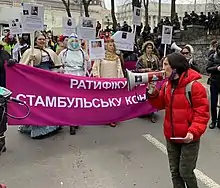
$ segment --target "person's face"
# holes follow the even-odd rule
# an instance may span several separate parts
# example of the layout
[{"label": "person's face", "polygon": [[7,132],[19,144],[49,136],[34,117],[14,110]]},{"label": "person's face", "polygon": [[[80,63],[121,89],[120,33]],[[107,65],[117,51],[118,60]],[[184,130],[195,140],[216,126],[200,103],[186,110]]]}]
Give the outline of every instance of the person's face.
[{"label": "person's face", "polygon": [[63,46],[66,47],[67,47],[68,42],[68,38],[65,38],[63,42]]},{"label": "person's face", "polygon": [[220,55],[220,48],[219,46],[216,50],[218,55]]},{"label": "person's face", "polygon": [[68,39],[68,42],[72,49],[76,50],[80,49],[81,45],[80,40],[77,38],[72,37]]},{"label": "person's face", "polygon": [[165,58],[163,62],[163,69],[165,72],[166,77],[170,77],[172,73],[173,70],[172,69],[169,63],[167,58]]},{"label": "person's face", "polygon": [[153,50],[153,49],[152,45],[147,45],[146,50],[146,54],[151,54]]},{"label": "person's face", "polygon": [[216,49],[217,45],[217,43],[214,43],[213,46],[214,49]]},{"label": "person's face", "polygon": [[28,36],[26,35],[24,35],[23,38],[26,42],[28,40]]},{"label": "person's face", "polygon": [[114,49],[114,44],[115,43],[111,42],[109,44],[108,42],[107,48],[109,52],[114,52],[115,48]]},{"label": "person's face", "polygon": [[190,59],[190,53],[188,49],[183,49],[182,52],[182,54],[187,60]]},{"label": "person's face", "polygon": [[39,46],[41,48],[45,47],[46,43],[46,38],[42,35],[41,35],[37,38],[36,42],[37,46]]}]

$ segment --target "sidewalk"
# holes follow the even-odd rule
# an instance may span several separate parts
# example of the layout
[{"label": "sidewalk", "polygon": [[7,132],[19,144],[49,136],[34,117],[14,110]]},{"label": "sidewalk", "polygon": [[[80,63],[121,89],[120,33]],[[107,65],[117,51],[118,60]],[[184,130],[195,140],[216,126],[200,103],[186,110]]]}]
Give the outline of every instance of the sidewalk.
[{"label": "sidewalk", "polygon": [[203,84],[206,89],[209,89],[207,82],[209,76],[205,75],[203,75],[202,79],[199,80],[199,82]]},{"label": "sidewalk", "polygon": [[206,88],[208,97],[210,98],[210,89],[208,84],[207,83],[208,77],[210,77],[206,75],[202,75],[203,77],[199,80],[198,81],[203,84],[204,87]]}]

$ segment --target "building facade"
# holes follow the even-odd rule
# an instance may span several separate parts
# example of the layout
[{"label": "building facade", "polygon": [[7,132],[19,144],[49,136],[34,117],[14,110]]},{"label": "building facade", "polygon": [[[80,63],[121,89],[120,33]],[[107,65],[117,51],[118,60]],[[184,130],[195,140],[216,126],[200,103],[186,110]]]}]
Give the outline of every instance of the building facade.
[{"label": "building facade", "polygon": [[[132,5],[131,3],[127,3],[117,7],[117,14],[116,12],[117,17],[117,21],[122,25],[125,20],[130,25],[132,25],[132,18],[133,16]],[[148,21],[149,25],[151,28],[152,29],[157,26],[159,20],[158,19],[158,12],[159,4],[156,2],[151,2],[149,3],[148,12]],[[194,4],[176,4],[176,12],[177,12],[179,16],[179,20],[181,23],[185,13],[186,12],[191,13],[194,9]],[[217,10],[215,4],[211,4],[211,3],[206,5],[204,4],[197,4],[196,7],[196,13],[199,14],[200,14],[200,12],[206,13],[210,11],[211,12]],[[161,19],[165,19],[165,17],[169,17],[170,19],[171,11],[171,5],[166,3],[162,3],[161,8]],[[145,23],[144,6],[142,6],[142,21],[143,25]]]},{"label": "building facade", "polygon": [[[62,20],[63,16],[67,16],[67,14],[64,5],[61,0],[22,0],[23,3],[24,2],[29,2],[44,5],[45,12],[44,17],[44,21],[47,26],[48,29],[58,29],[62,27]],[[21,1],[21,0],[0,0],[0,25],[3,25],[8,24],[8,20],[15,18],[20,16],[22,10]],[[92,0],[92,1],[89,7],[89,11],[90,17],[94,18],[101,23],[105,23],[107,18],[110,14],[110,11],[105,8],[104,1],[102,0]],[[77,23],[82,12],[82,15],[84,15],[83,6],[80,5],[81,0],[72,0],[70,5],[71,13],[72,17],[76,18]]]}]

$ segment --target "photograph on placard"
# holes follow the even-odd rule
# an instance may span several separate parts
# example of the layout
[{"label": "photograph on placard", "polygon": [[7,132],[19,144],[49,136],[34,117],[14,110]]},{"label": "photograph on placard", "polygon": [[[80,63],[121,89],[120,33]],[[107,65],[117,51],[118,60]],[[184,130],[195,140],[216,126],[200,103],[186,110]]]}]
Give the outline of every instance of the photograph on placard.
[{"label": "photograph on placard", "polygon": [[166,34],[170,35],[171,33],[171,29],[169,28],[165,28],[164,30],[164,34]]},{"label": "photograph on placard", "polygon": [[82,28],[89,28],[90,29],[91,28],[92,29],[96,27],[95,23],[95,19],[90,18],[86,17],[81,17],[81,23],[80,23]]},{"label": "photograph on placard", "polygon": [[140,16],[140,9],[136,9],[136,16]]},{"label": "photograph on placard", "polygon": [[89,43],[89,50],[90,58],[94,60],[97,59],[103,59],[105,56],[105,51],[104,40],[102,39],[97,39],[93,40],[90,40]]},{"label": "photograph on placard", "polygon": [[21,19],[15,18],[17,19],[13,19],[9,20],[9,25],[10,33],[13,34],[21,34],[22,32],[22,24],[20,20]]},{"label": "photograph on placard", "polygon": [[39,16],[38,15],[38,7],[36,6],[31,6],[31,15]]},{"label": "photograph on placard", "polygon": [[23,15],[29,15],[29,10],[23,10]]},{"label": "photograph on placard", "polygon": [[141,16],[142,18],[141,13],[141,8],[137,7],[134,7],[133,14],[133,24],[139,26],[141,25]]},{"label": "photograph on placard", "polygon": [[68,36],[71,35],[71,34],[76,32],[76,20],[74,18],[68,17],[63,17],[62,25],[63,33],[64,36]]}]

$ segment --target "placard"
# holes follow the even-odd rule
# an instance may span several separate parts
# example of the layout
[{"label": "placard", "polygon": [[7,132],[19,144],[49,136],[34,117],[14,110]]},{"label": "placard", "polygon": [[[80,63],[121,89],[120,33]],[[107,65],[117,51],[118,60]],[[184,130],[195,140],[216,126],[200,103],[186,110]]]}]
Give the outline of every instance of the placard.
[{"label": "placard", "polygon": [[9,26],[10,32],[12,35],[21,34],[22,32],[22,24],[20,18],[16,18],[14,19],[10,19],[9,22]]},{"label": "placard", "polygon": [[42,5],[30,4],[24,3],[23,8],[22,20],[23,26],[23,32],[26,33],[42,30],[44,29],[44,7]]},{"label": "placard", "polygon": [[162,34],[162,39],[161,43],[164,44],[171,44],[172,40],[172,38],[173,26],[169,26],[163,25]]},{"label": "placard", "polygon": [[137,7],[134,7],[133,16],[133,25],[141,26],[141,22],[142,14],[141,8]]},{"label": "placard", "polygon": [[80,17],[79,27],[77,29],[77,33],[79,37],[79,38],[87,40],[94,40],[96,37],[96,19],[85,17]]},{"label": "placard", "polygon": [[117,31],[112,37],[114,39],[117,50],[132,51],[134,50],[134,46],[135,34],[133,33],[121,31]]},{"label": "placard", "polygon": [[76,32],[76,20],[74,18],[68,17],[63,17],[62,23],[63,27],[63,35],[66,36],[70,36],[71,34]]},{"label": "placard", "polygon": [[98,39],[94,40],[90,40],[89,43],[89,49],[90,59],[94,60],[98,59],[102,59],[106,56],[105,55],[104,40],[102,39]]}]

